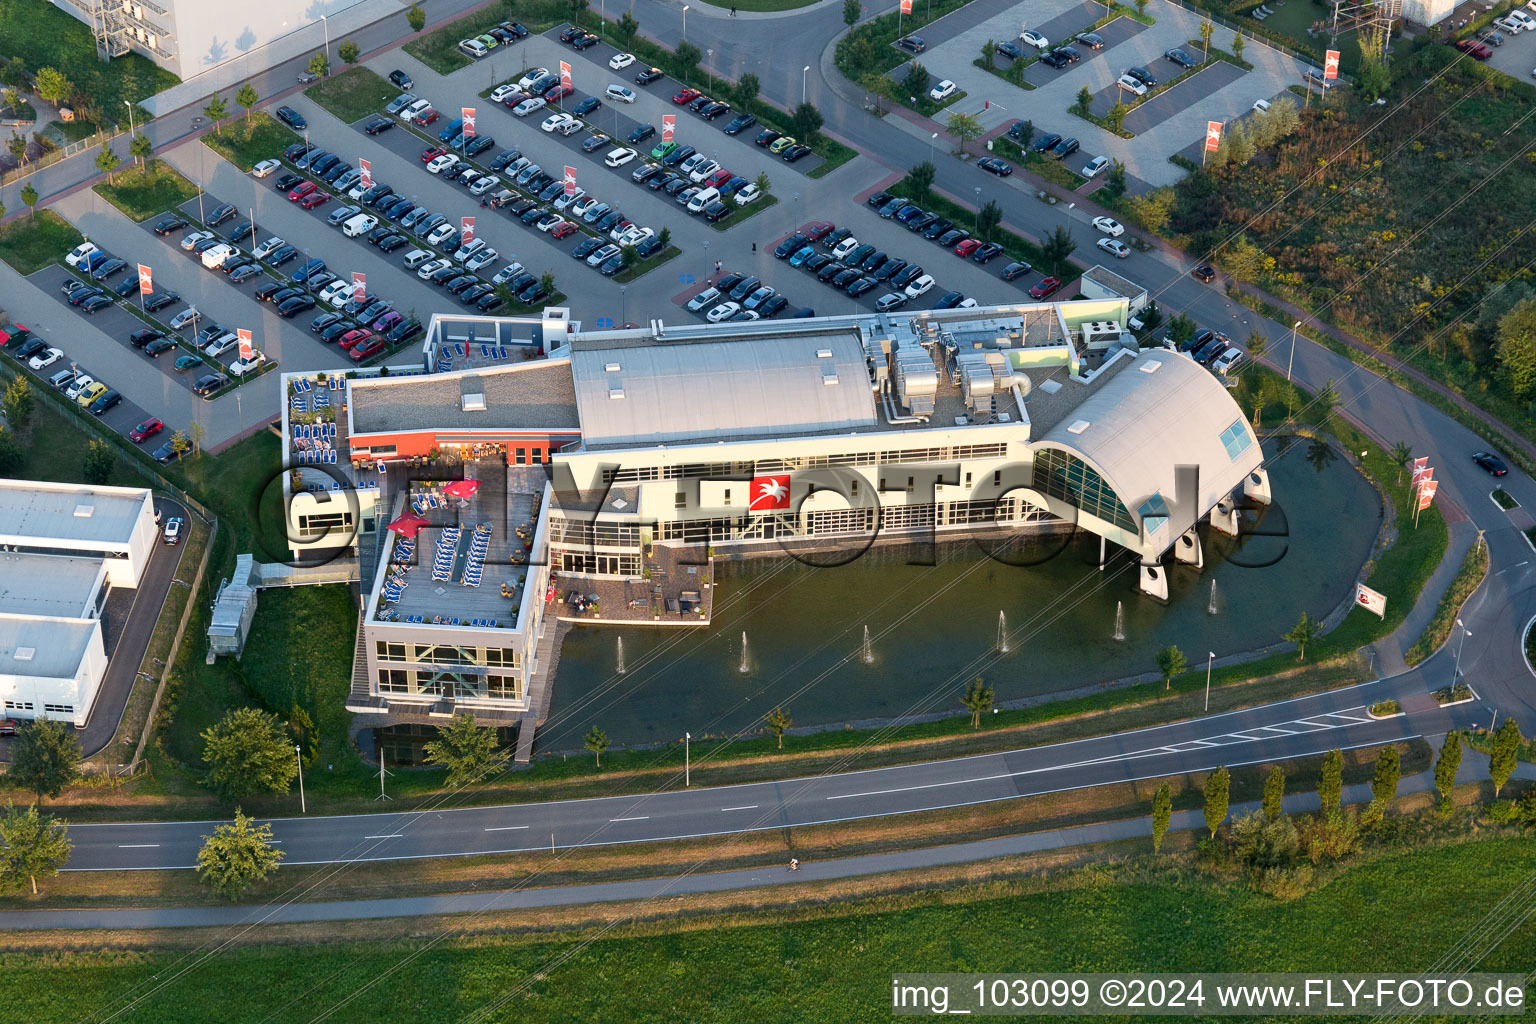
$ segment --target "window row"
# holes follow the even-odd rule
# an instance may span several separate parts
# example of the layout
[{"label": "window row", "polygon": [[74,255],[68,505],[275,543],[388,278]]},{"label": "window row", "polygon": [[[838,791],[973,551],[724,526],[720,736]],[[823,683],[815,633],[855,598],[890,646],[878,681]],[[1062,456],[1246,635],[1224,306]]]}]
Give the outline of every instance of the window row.
[{"label": "window row", "polygon": [[513,648],[468,647],[444,644],[428,644],[391,641],[376,641],[376,655],[379,660],[436,664],[500,667],[516,667],[520,662],[519,651]]}]

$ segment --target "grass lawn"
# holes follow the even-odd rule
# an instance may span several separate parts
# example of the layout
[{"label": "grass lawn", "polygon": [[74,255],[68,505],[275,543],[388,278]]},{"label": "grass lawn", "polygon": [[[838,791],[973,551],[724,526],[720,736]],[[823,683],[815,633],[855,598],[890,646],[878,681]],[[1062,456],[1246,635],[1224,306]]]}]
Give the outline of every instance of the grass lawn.
[{"label": "grass lawn", "polygon": [[[0,0],[0,52],[8,58],[22,58],[31,72],[43,67],[55,67],[96,104],[110,124],[125,116],[124,99],[136,103],[177,83],[179,78],[135,52],[105,62],[98,59],[94,37],[89,26],[49,4],[28,0]],[[151,118],[141,107],[135,113],[135,121],[141,124]]]},{"label": "grass lawn", "polygon": [[[424,1020],[705,1020],[716,1022],[872,1021],[889,1018],[892,970],[1034,972],[1303,971],[1323,964],[1340,971],[1394,972],[1445,946],[1536,869],[1536,849],[1525,839],[1502,836],[1361,859],[1328,884],[1292,902],[1270,899],[1237,882],[1212,880],[1175,859],[1135,861],[933,892],[896,893],[754,914],[739,900],[731,912],[620,924],[602,930],[387,941],[221,948],[215,965],[188,967],[185,950],[57,949],[10,953],[0,959],[0,996],[31,1024],[106,1017],[134,993],[137,1013],[162,1024],[189,1022],[303,1021],[345,1005],[342,1019],[387,1024]],[[1491,942],[1477,970],[1525,974],[1536,925],[1527,919]],[[262,992],[263,999],[231,1000],[230,992]]]},{"label": "grass lawn", "polygon": [[52,210],[42,208],[32,216],[18,219],[0,228],[0,258],[22,275],[29,275],[59,260],[83,240],[82,234]]},{"label": "grass lawn", "polygon": [[198,194],[198,188],[163,161],[156,161],[144,169],[130,168],[115,175],[116,183],[102,183],[93,187],[95,191],[136,222],[140,222],[168,210],[172,210]]},{"label": "grass lawn", "polygon": [[779,199],[771,192],[764,192],[759,199],[745,207],[734,206],[734,197],[731,201],[734,208],[732,213],[723,220],[709,223],[710,227],[717,231],[725,231],[742,223],[749,218],[777,204]]},{"label": "grass lawn", "polygon": [[203,135],[203,142],[226,159],[248,173],[257,162],[265,159],[281,159],[282,150],[299,139],[298,135],[266,113],[257,111],[248,118],[241,118],[224,123],[221,132]]},{"label": "grass lawn", "polygon": [[961,90],[939,102],[935,102],[925,93],[917,96],[915,105],[905,104],[924,116],[937,120],[942,125],[947,119],[937,117],[941,112],[955,104],[968,95],[966,91]]},{"label": "grass lawn", "polygon": [[662,266],[681,253],[678,247],[669,244],[661,252],[618,274],[614,278],[617,283],[624,284],[631,282]]},{"label": "grass lawn", "polygon": [[[27,380],[37,398],[33,411],[26,425],[19,433],[24,461],[11,477],[58,482],[83,482],[83,466],[87,442],[98,437],[98,432],[91,430],[81,418],[68,415],[39,391],[47,390],[47,384],[29,376]],[[117,486],[145,486],[144,478],[123,462],[114,463],[110,484]],[[16,373],[13,363],[8,362],[0,372],[0,384],[7,384]]]},{"label": "grass lawn", "polygon": [[[1328,41],[1327,33],[1315,38],[1308,35],[1307,30],[1314,22],[1327,19],[1326,8],[1309,3],[1295,2],[1272,6],[1274,14],[1259,22],[1245,15],[1257,5],[1249,4],[1240,20],[1246,30],[1276,36],[1294,48],[1315,55],[1320,63]],[[1357,31],[1350,31],[1340,35],[1337,48],[1341,53],[1341,73],[1351,74],[1358,70],[1361,57]],[[1213,37],[1213,43],[1220,45],[1221,35],[1230,43],[1230,34],[1224,29],[1219,29],[1220,35]]]},{"label": "grass lawn", "polygon": [[78,119],[68,122],[53,120],[48,122],[47,129],[55,136],[64,143],[75,142],[89,137],[96,133],[98,129],[94,124]]},{"label": "grass lawn", "polygon": [[1486,577],[1489,566],[1489,557],[1486,543],[1475,543],[1468,551],[1456,576],[1442,598],[1432,621],[1425,629],[1423,636],[1407,652],[1405,659],[1409,665],[1415,665],[1427,658],[1451,636],[1453,624],[1462,607]]},{"label": "grass lawn", "polygon": [[[534,35],[542,32],[570,16],[570,6],[558,0],[521,0],[510,10],[505,6],[494,6],[453,21],[405,45],[404,50],[441,74],[449,74],[476,62],[457,48],[461,40],[478,36],[505,20],[520,21]],[[497,47],[486,60],[495,61],[502,56],[503,48]]]},{"label": "grass lawn", "polygon": [[310,86],[305,94],[346,123],[351,124],[367,116],[381,113],[383,107],[402,91],[368,68],[358,64]]}]

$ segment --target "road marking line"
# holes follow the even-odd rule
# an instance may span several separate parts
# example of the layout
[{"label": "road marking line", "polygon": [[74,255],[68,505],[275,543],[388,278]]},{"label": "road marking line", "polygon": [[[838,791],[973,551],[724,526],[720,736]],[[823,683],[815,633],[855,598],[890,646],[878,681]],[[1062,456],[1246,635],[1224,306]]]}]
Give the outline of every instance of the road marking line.
[{"label": "road marking line", "polygon": [[386,835],[373,835],[365,836],[365,839],[376,839],[399,838],[403,837],[403,834],[390,834]]},{"label": "road marking line", "polygon": [[119,848],[129,849],[130,848],[158,848],[160,844],[119,844]]},{"label": "road marking line", "polygon": [[526,825],[519,826],[512,826],[490,827],[485,828],[485,831],[491,832],[509,830],[522,830],[530,827]]},{"label": "road marking line", "polygon": [[637,816],[635,817],[629,817],[613,819],[610,819],[610,822],[623,822],[644,820],[648,820],[649,816]]},{"label": "road marking line", "polygon": [[758,805],[744,805],[740,806],[721,808],[722,812],[737,811],[751,809],[757,809]]}]

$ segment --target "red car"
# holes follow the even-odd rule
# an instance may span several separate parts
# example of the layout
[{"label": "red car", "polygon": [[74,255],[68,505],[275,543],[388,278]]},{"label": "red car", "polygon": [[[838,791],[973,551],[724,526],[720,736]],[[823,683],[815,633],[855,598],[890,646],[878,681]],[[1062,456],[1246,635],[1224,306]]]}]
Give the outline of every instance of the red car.
[{"label": "red car", "polygon": [[1043,279],[1029,290],[1029,295],[1036,299],[1042,299],[1056,292],[1061,286],[1061,281],[1058,277],[1052,276]]},{"label": "red car", "polygon": [[554,103],[573,93],[573,87],[561,84],[558,84],[548,89],[544,94],[543,97],[547,103]]},{"label": "red car", "polygon": [[164,429],[164,423],[159,418],[151,418],[140,423],[131,430],[128,435],[129,439],[136,443],[142,442],[156,435]]},{"label": "red car", "polygon": [[385,340],[381,337],[374,337],[369,340],[352,347],[349,354],[352,361],[359,362],[384,350],[386,346]]},{"label": "red car", "polygon": [[439,116],[438,112],[433,108],[430,107],[414,116],[412,120],[415,125],[424,127],[433,123]]},{"label": "red car", "polygon": [[953,250],[955,255],[963,257],[969,257],[975,250],[979,249],[982,243],[978,240],[974,239],[966,239],[955,246]]},{"label": "red car", "polygon": [[576,225],[568,221],[565,221],[555,226],[550,232],[552,237],[558,239],[562,239],[576,233],[577,229]]},{"label": "red car", "polygon": [[692,88],[683,88],[673,96],[672,100],[676,104],[680,105],[687,104],[701,95],[700,91]]},{"label": "red car", "polygon": [[318,190],[318,186],[313,182],[305,181],[298,185],[287,194],[290,201],[297,202],[314,192]]},{"label": "red car", "polygon": [[1456,47],[1468,53],[1476,59],[1485,61],[1491,58],[1493,50],[1485,44],[1471,39],[1463,39],[1456,42]]},{"label": "red car", "polygon": [[721,169],[706,179],[705,183],[705,187],[717,188],[730,180],[733,175],[731,171],[725,169]]},{"label": "red car", "polygon": [[801,231],[810,242],[818,242],[829,234],[835,229],[835,225],[828,221],[818,221]]},{"label": "red car", "polygon": [[309,210],[314,209],[329,201],[330,197],[328,193],[316,191],[303,198],[299,205],[304,209]]},{"label": "red car", "polygon": [[343,350],[350,350],[373,337],[373,332],[367,329],[356,329],[343,335],[338,343]]},{"label": "red car", "polygon": [[447,149],[440,147],[430,147],[422,152],[420,156],[421,162],[427,163],[439,156],[447,153]]}]

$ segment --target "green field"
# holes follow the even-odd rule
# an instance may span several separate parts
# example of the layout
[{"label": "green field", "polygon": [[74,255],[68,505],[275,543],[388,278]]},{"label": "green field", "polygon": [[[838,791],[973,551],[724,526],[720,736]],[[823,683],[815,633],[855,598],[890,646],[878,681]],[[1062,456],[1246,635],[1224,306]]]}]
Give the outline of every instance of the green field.
[{"label": "green field", "polygon": [[[457,48],[461,40],[478,36],[503,21],[510,20],[521,22],[533,34],[541,33],[571,14],[571,6],[558,0],[512,0],[471,14],[448,23],[404,45],[404,50],[441,74],[449,74],[476,62]],[[505,48],[497,47],[485,60],[516,65],[517,59],[507,61]]]},{"label": "green field", "polygon": [[66,254],[84,239],[79,231],[50,209],[44,209],[31,216],[18,218],[0,228],[0,258],[22,275],[29,275],[51,264],[61,261]]},{"label": "green field", "polygon": [[360,65],[351,67],[313,85],[306,90],[306,95],[348,125],[370,115],[382,113],[382,108],[392,99],[400,94],[400,90],[368,68]]},{"label": "green field", "polygon": [[[445,925],[424,923],[420,935],[407,941],[318,946],[223,947],[209,953],[136,951],[13,953],[0,956],[0,998],[27,1024],[103,1019],[134,997],[142,999],[129,1019],[165,1024],[328,1021],[413,1024],[423,1021],[661,1021],[763,1024],[889,1020],[892,972],[1303,971],[1418,972],[1449,951],[1465,933],[1484,934],[1478,919],[1536,869],[1536,846],[1524,838],[1498,838],[1425,849],[1362,863],[1306,897],[1283,903],[1168,861],[1088,868],[1042,879],[994,883],[940,894],[918,893],[748,917],[675,917],[663,922],[578,931],[565,938],[494,936],[436,941]],[[1526,973],[1536,924],[1526,918],[1475,964],[1478,971]]]},{"label": "green field", "polygon": [[140,222],[175,208],[198,195],[198,188],[166,163],[156,160],[145,169],[136,167],[118,171],[113,183],[103,182],[93,187],[96,192],[134,221]]},{"label": "green field", "polygon": [[255,111],[248,119],[243,117],[226,123],[221,134],[204,134],[201,139],[206,145],[248,173],[256,163],[265,159],[281,159],[284,148],[299,140],[299,136],[265,112]]}]

